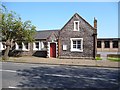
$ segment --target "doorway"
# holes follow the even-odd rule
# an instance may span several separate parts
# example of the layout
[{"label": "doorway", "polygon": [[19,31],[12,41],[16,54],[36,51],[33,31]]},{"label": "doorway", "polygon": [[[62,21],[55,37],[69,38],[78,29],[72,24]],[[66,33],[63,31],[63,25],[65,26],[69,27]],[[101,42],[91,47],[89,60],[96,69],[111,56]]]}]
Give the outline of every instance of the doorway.
[{"label": "doorway", "polygon": [[56,43],[50,43],[50,57],[54,57],[55,59],[56,55]]}]

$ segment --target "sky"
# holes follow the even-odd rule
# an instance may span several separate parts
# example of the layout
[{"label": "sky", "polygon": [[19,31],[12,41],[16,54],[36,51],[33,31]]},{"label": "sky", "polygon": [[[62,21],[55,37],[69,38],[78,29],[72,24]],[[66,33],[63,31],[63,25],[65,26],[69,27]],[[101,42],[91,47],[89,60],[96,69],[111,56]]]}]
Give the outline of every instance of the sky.
[{"label": "sky", "polygon": [[114,38],[118,37],[118,3],[116,2],[4,2],[3,4],[10,10],[14,11],[21,16],[21,17],[23,21],[30,20],[33,22],[31,23],[37,27],[37,31],[42,30],[46,30],[61,29],[74,14],[77,13],[81,16],[89,23],[93,26],[93,24],[94,16],[97,20],[97,26],[98,38]]}]

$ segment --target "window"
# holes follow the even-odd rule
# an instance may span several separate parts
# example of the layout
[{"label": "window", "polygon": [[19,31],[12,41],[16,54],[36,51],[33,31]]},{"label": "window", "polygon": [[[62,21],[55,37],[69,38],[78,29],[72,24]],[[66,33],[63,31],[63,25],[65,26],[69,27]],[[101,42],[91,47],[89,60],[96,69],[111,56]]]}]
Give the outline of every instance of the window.
[{"label": "window", "polygon": [[35,47],[36,45],[35,49],[36,47],[39,51],[39,42],[35,42]]},{"label": "window", "polygon": [[5,43],[2,43],[3,47],[4,50],[6,47]]},{"label": "window", "polygon": [[45,41],[37,41],[33,43],[33,50],[47,50],[47,42]]},{"label": "window", "polygon": [[45,50],[47,47],[47,42],[45,41],[43,41],[42,48],[43,49]]},{"label": "window", "polygon": [[113,41],[113,48],[118,48],[118,41]]},{"label": "window", "polygon": [[24,43],[25,49],[28,49],[28,43],[26,42]]},{"label": "window", "polygon": [[74,31],[79,31],[79,21],[74,21]]},{"label": "window", "polygon": [[21,49],[22,51],[22,42],[19,42],[18,45],[18,49]]},{"label": "window", "polygon": [[37,41],[33,43],[33,50],[40,50],[41,48],[40,47],[40,43],[41,42]]},{"label": "window", "polygon": [[97,41],[97,48],[101,48],[101,41]]},{"label": "window", "polygon": [[104,41],[105,47],[106,48],[110,48],[110,41]]},{"label": "window", "polygon": [[67,45],[63,45],[63,50],[67,50]]},{"label": "window", "polygon": [[71,51],[74,51],[83,52],[83,38],[71,38]]},{"label": "window", "polygon": [[0,50],[4,50],[6,47],[5,43],[1,42],[0,43]]}]

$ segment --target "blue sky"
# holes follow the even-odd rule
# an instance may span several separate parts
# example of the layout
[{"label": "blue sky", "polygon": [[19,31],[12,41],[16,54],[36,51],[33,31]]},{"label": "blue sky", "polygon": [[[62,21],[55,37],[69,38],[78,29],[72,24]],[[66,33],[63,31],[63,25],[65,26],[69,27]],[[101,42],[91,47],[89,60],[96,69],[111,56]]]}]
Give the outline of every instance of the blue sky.
[{"label": "blue sky", "polygon": [[22,17],[23,21],[27,20],[31,20],[33,25],[35,25],[37,28],[37,30],[44,30],[57,29],[61,29],[65,24],[74,14],[74,13],[78,13],[81,16],[93,26],[93,20],[95,16],[98,22],[98,38],[107,38],[118,37],[118,3],[116,2],[6,2],[4,3],[3,3],[8,9],[14,11]]}]

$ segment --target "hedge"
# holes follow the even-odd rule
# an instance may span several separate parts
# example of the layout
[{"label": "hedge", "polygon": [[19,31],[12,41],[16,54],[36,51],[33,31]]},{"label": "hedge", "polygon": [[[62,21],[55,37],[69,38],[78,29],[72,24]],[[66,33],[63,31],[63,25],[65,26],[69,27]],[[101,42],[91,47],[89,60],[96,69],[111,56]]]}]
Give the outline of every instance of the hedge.
[{"label": "hedge", "polygon": [[120,54],[108,54],[107,57],[119,58],[120,58]]}]

